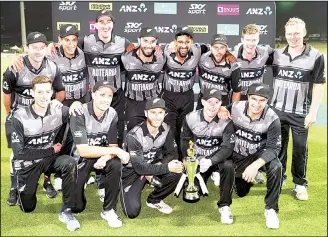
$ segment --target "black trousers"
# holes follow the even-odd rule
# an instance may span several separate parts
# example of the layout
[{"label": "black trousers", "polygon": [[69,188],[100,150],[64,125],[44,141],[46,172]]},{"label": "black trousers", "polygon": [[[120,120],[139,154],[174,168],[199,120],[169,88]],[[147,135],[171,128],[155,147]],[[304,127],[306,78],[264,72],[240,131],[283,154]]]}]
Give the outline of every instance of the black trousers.
[{"label": "black trousers", "polygon": [[293,183],[307,187],[308,183],[306,179],[306,175],[308,155],[308,148],[307,144],[308,136],[308,129],[304,127],[304,123],[305,117],[295,114],[282,112],[278,110],[275,110],[280,119],[281,123],[281,143],[282,145],[279,157],[283,167],[283,173],[285,177],[285,174],[287,166],[287,156],[289,137],[289,132],[291,128],[293,141],[292,158],[291,171],[293,178]]},{"label": "black trousers", "polygon": [[[141,210],[141,194],[144,187],[147,181],[145,177],[139,175],[135,172],[133,168],[124,168],[122,176],[122,185],[120,195],[121,203],[123,210],[124,214],[129,218],[136,218],[139,214]],[[181,177],[181,174],[173,173],[170,173],[158,176],[157,176],[161,181],[163,185],[161,188],[155,188],[154,191],[150,193],[147,199],[147,203],[158,203],[172,193],[175,189]]]},{"label": "black trousers", "polygon": [[175,92],[171,92],[164,90],[162,95],[162,99],[164,99],[166,104],[167,110],[167,114],[165,117],[164,122],[170,125],[171,129],[175,136],[176,143],[178,147],[179,159],[181,162],[182,158],[180,140],[181,129],[185,118],[187,114],[193,111],[194,105],[194,96],[193,89],[183,93]]},{"label": "black trousers", "polygon": [[114,94],[113,99],[111,105],[116,111],[118,116],[118,143],[119,147],[122,147],[123,142],[124,124],[124,120],[125,102],[125,98],[124,93],[122,89],[118,89]]},{"label": "black trousers", "polygon": [[[265,170],[267,179],[267,193],[265,197],[266,209],[270,209],[272,208],[277,212],[279,211],[278,202],[281,190],[282,180],[282,164],[277,157],[264,165]],[[234,188],[236,193],[239,197],[243,197],[247,195],[254,183],[249,183],[242,179],[242,174],[247,167],[256,160],[262,156],[263,150],[260,151],[246,158],[246,159],[241,156],[234,153],[233,155],[233,159],[235,166],[235,181]]]},{"label": "black trousers", "polygon": [[[203,99],[203,94],[200,92],[198,95],[196,110],[202,109],[203,107],[202,103],[201,102],[202,97]],[[222,104],[220,105],[225,106],[231,103],[231,99],[230,99],[229,95],[223,95],[222,98]]]},{"label": "black trousers", "polygon": [[144,109],[145,111],[145,107],[147,100],[143,101],[136,101],[129,98],[125,98],[126,102],[125,115],[125,121],[127,125],[127,132],[129,132],[132,128],[146,120]]},{"label": "black trousers", "polygon": [[33,162],[33,164],[27,167],[17,170],[17,183],[19,198],[20,207],[23,212],[32,212],[35,208],[37,203],[37,199],[36,194],[38,182],[41,174],[45,171],[50,169],[55,172],[60,171],[63,182],[62,190],[63,194],[63,206],[70,208],[74,207],[75,199],[75,191],[77,176],[77,168],[76,163],[73,157],[65,155],[61,155],[56,158],[43,159],[37,163]]},{"label": "black trousers", "polygon": [[11,113],[6,117],[5,124],[5,129],[7,144],[7,148],[11,148],[10,149],[12,148],[11,143],[11,135],[12,131],[11,120],[11,115],[12,117]]},{"label": "black trousers", "polygon": [[[121,160],[117,157],[107,161],[106,166],[103,170],[103,183],[105,190],[105,195],[103,207],[103,211],[108,211],[112,209],[116,210],[119,192],[121,175]],[[76,200],[75,207],[71,209],[74,213],[78,213],[82,212],[85,208],[87,203],[85,194],[84,190],[84,186],[88,179],[91,171],[94,169],[93,166],[97,161],[97,159],[92,158],[90,159],[84,159],[78,166],[78,174],[76,192]]]},{"label": "black trousers", "polygon": [[[234,180],[234,167],[233,163],[231,159],[230,159],[215,165],[211,166],[206,172],[202,173],[201,174],[203,178],[205,183],[207,184],[208,180],[212,173],[212,172],[216,171],[220,173],[220,198],[217,204],[219,208],[225,206],[230,206],[232,202],[232,191]],[[200,189],[199,182],[197,178],[195,178],[195,184],[199,187],[199,191]]]}]

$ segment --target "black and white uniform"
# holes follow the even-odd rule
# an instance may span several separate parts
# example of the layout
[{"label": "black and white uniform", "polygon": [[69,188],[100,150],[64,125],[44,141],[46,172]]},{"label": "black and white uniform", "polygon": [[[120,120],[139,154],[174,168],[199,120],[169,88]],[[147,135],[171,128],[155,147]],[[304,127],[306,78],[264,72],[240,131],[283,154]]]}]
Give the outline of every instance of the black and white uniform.
[{"label": "black and white uniform", "polygon": [[125,91],[126,102],[125,113],[125,120],[127,124],[127,131],[131,130],[134,127],[144,121],[145,121],[145,117],[144,113],[146,101],[151,98],[158,96],[159,91],[159,87],[158,85],[162,70],[166,60],[165,55],[157,56],[153,55],[153,61],[145,63],[141,60],[137,54],[138,48],[128,53],[122,54],[122,62],[125,69],[125,76],[126,80]]},{"label": "black and white uniform", "polygon": [[226,120],[222,120],[216,117],[210,122],[206,121],[204,117],[204,111],[201,109],[187,114],[183,124],[181,135],[181,147],[183,157],[187,156],[187,151],[189,147],[189,142],[191,139],[194,143],[194,149],[196,158],[200,159],[204,158],[211,159],[212,165],[208,170],[201,174],[206,184],[208,179],[213,171],[219,171],[221,179],[220,180],[220,199],[217,203],[218,207],[229,206],[232,202],[231,195],[232,187],[234,180],[234,169],[231,160],[228,160],[232,154],[234,146],[234,129],[232,121]]},{"label": "black and white uniform", "polygon": [[247,195],[253,184],[252,183],[248,183],[242,178],[242,174],[249,165],[259,158],[261,158],[267,163],[264,165],[267,179],[267,193],[265,197],[266,209],[270,209],[272,208],[278,212],[278,201],[280,193],[282,181],[282,165],[278,158],[281,146],[280,122],[279,118],[272,108],[266,105],[262,114],[259,119],[251,120],[247,113],[248,107],[248,101],[239,101],[228,105],[227,108],[230,112],[234,126],[235,132],[235,143],[233,155],[233,162],[235,166],[235,190],[238,196],[242,197]]},{"label": "black and white uniform", "polygon": [[118,143],[120,147],[123,142],[124,120],[124,114],[125,106],[124,93],[122,89],[122,73],[123,65],[122,67],[121,57],[124,52],[126,48],[131,42],[125,38],[116,35],[112,35],[112,39],[110,43],[105,43],[99,38],[98,34],[92,34],[79,38],[79,46],[83,51],[85,56],[85,60],[88,71],[88,76],[89,82],[92,88],[95,83],[99,80],[107,81],[118,90],[114,94],[113,99],[111,105],[116,111],[118,115]]},{"label": "black and white uniform", "polygon": [[63,147],[59,153],[55,153],[53,145],[62,141],[69,117],[68,111],[68,107],[56,108],[49,105],[48,109],[44,117],[37,115],[31,105],[27,107],[18,109],[14,114],[12,120],[12,142],[14,157],[14,163],[17,174],[17,186],[19,197],[20,208],[25,212],[31,212],[35,209],[37,201],[36,194],[39,179],[41,174],[47,170],[52,170],[61,173],[61,177],[63,181],[63,205],[67,208],[73,208],[75,201],[75,195],[74,191],[76,186],[77,170],[76,163],[73,157],[64,154],[72,147]]},{"label": "black and white uniform", "polygon": [[123,168],[121,192],[121,205],[126,216],[133,219],[139,215],[141,208],[141,194],[146,182],[146,178],[143,176],[156,176],[160,178],[162,184],[161,188],[156,187],[154,191],[150,193],[146,202],[154,204],[158,203],[174,191],[175,188],[181,177],[181,174],[171,173],[168,168],[168,164],[172,159],[178,159],[177,148],[172,131],[168,125],[164,123],[159,127],[159,133],[154,137],[149,133],[146,122],[144,122],[130,130],[126,137],[125,146],[130,155],[130,162]]},{"label": "black and white uniform", "polygon": [[[111,106],[99,120],[94,112],[93,103],[93,99],[89,103],[83,104],[83,115],[73,116],[70,119],[70,126],[75,145],[84,144],[91,146],[107,146],[111,144],[117,144],[117,125],[118,119],[116,111]],[[107,161],[106,166],[103,170],[103,183],[105,190],[105,195],[103,207],[104,212],[112,209],[116,210],[116,207],[118,199],[121,175],[121,160],[116,157]],[[84,186],[88,179],[91,171],[94,169],[93,165],[97,162],[97,158],[81,158],[75,146],[74,151],[74,156],[78,161],[78,175],[76,193],[76,206],[71,210],[76,213],[82,212],[85,208],[87,203],[84,191]]]},{"label": "black and white uniform", "polygon": [[203,96],[204,90],[211,89],[217,89],[221,91],[222,97],[222,105],[225,106],[231,103],[232,92],[240,92],[241,88],[239,87],[240,81],[240,68],[239,63],[236,62],[231,64],[226,62],[222,63],[223,64],[216,65],[213,60],[211,52],[207,52],[201,56],[199,63],[199,78],[200,92],[198,96],[197,110],[203,108],[202,103],[201,105],[201,100]]},{"label": "black and white uniform", "polygon": [[282,147],[279,157],[283,166],[283,174],[286,170],[287,152],[289,137],[289,130],[292,129],[293,141],[292,165],[291,170],[294,183],[300,185],[307,186],[306,174],[308,154],[308,147],[307,143],[308,135],[308,129],[304,127],[305,118],[309,112],[312,100],[312,92],[314,84],[324,84],[326,81],[324,70],[325,65],[323,54],[316,49],[306,44],[302,54],[292,59],[288,51],[288,46],[278,50],[274,53],[273,62],[274,86],[274,90],[270,105],[274,108],[280,119],[281,123]]}]

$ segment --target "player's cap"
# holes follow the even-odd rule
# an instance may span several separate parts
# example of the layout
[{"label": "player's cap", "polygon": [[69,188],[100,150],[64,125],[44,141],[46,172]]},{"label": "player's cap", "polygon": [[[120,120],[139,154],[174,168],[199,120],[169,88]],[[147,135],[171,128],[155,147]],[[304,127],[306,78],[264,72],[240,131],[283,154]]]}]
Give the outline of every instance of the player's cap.
[{"label": "player's cap", "polygon": [[212,39],[211,44],[211,45],[216,44],[222,44],[226,46],[228,46],[228,42],[226,36],[223,34],[215,34]]},{"label": "player's cap", "polygon": [[185,26],[181,26],[177,27],[177,32],[176,30],[175,36],[185,35],[189,35],[192,39],[193,37],[193,31],[191,27]]},{"label": "player's cap", "polygon": [[221,101],[222,99],[222,95],[220,90],[216,89],[206,89],[204,92],[202,100],[203,98],[206,101],[210,99],[211,98],[215,98]]},{"label": "player's cap", "polygon": [[267,98],[268,99],[270,95],[270,89],[269,85],[262,83],[255,83],[251,85],[250,85],[247,92],[247,95],[256,95]]},{"label": "player's cap", "polygon": [[60,27],[60,37],[62,38],[70,35],[74,35],[78,36],[78,30],[75,25],[71,24],[65,24]]},{"label": "player's cap", "polygon": [[111,89],[114,94],[117,90],[115,87],[111,86],[109,82],[107,81],[99,80],[101,81],[97,81],[93,87],[93,90],[91,91],[95,92],[102,87],[106,87]]},{"label": "player's cap", "polygon": [[43,34],[39,32],[32,32],[28,34],[27,39],[27,45],[35,43],[42,42],[46,44],[47,42],[46,36]]},{"label": "player's cap", "polygon": [[161,108],[165,110],[166,110],[165,101],[162,99],[157,97],[153,97],[155,98],[148,99],[146,103],[145,110],[148,110],[157,108]]},{"label": "player's cap", "polygon": [[113,16],[111,11],[104,9],[99,11],[98,10],[96,17],[96,22],[98,22],[98,19],[103,16],[109,16],[113,22],[114,24],[115,22],[115,20]]},{"label": "player's cap", "polygon": [[147,27],[143,28],[142,28],[140,32],[140,38],[143,37],[153,37],[158,38],[156,30],[154,28],[150,28]]}]

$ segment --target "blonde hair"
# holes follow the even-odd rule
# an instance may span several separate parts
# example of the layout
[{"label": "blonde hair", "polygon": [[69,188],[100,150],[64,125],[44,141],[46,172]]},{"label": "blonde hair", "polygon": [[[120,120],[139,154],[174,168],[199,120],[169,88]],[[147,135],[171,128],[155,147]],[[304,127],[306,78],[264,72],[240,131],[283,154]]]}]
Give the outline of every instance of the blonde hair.
[{"label": "blonde hair", "polygon": [[35,85],[40,84],[50,83],[52,86],[52,81],[49,77],[45,76],[37,76],[33,79],[32,83],[32,87],[34,90],[35,86]]},{"label": "blonde hair", "polygon": [[259,33],[259,29],[260,30],[258,25],[254,24],[249,24],[245,26],[242,30],[242,36],[243,38],[245,34],[255,34]]},{"label": "blonde hair", "polygon": [[307,33],[306,26],[305,22],[302,19],[295,17],[291,18],[290,18],[285,25],[285,30],[287,26],[291,25],[295,25],[299,24],[303,26],[304,30],[304,37]]}]

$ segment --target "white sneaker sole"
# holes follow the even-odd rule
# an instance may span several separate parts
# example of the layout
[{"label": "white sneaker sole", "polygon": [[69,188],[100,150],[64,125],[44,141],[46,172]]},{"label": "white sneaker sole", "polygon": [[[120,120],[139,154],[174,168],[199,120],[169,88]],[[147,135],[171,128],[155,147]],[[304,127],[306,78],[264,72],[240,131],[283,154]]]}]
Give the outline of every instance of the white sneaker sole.
[{"label": "white sneaker sole", "polygon": [[102,220],[103,218],[106,222],[107,220],[108,225],[112,228],[118,228],[122,227],[123,223],[121,221],[121,224],[115,225],[115,226],[111,224],[110,223],[106,218],[104,214],[103,213],[102,211],[101,214]]},{"label": "white sneaker sole", "polygon": [[67,229],[72,232],[77,230],[80,229],[80,226],[74,229],[70,229],[68,228],[66,223],[64,219],[61,218],[61,215],[59,215],[59,219],[58,217],[59,221],[60,221],[65,224],[66,224]]},{"label": "white sneaker sole", "polygon": [[156,209],[162,213],[166,214],[169,215],[167,214],[172,214],[173,213],[173,209],[169,212],[165,212],[157,208],[157,207],[150,203],[146,202],[146,205],[151,208]]}]

